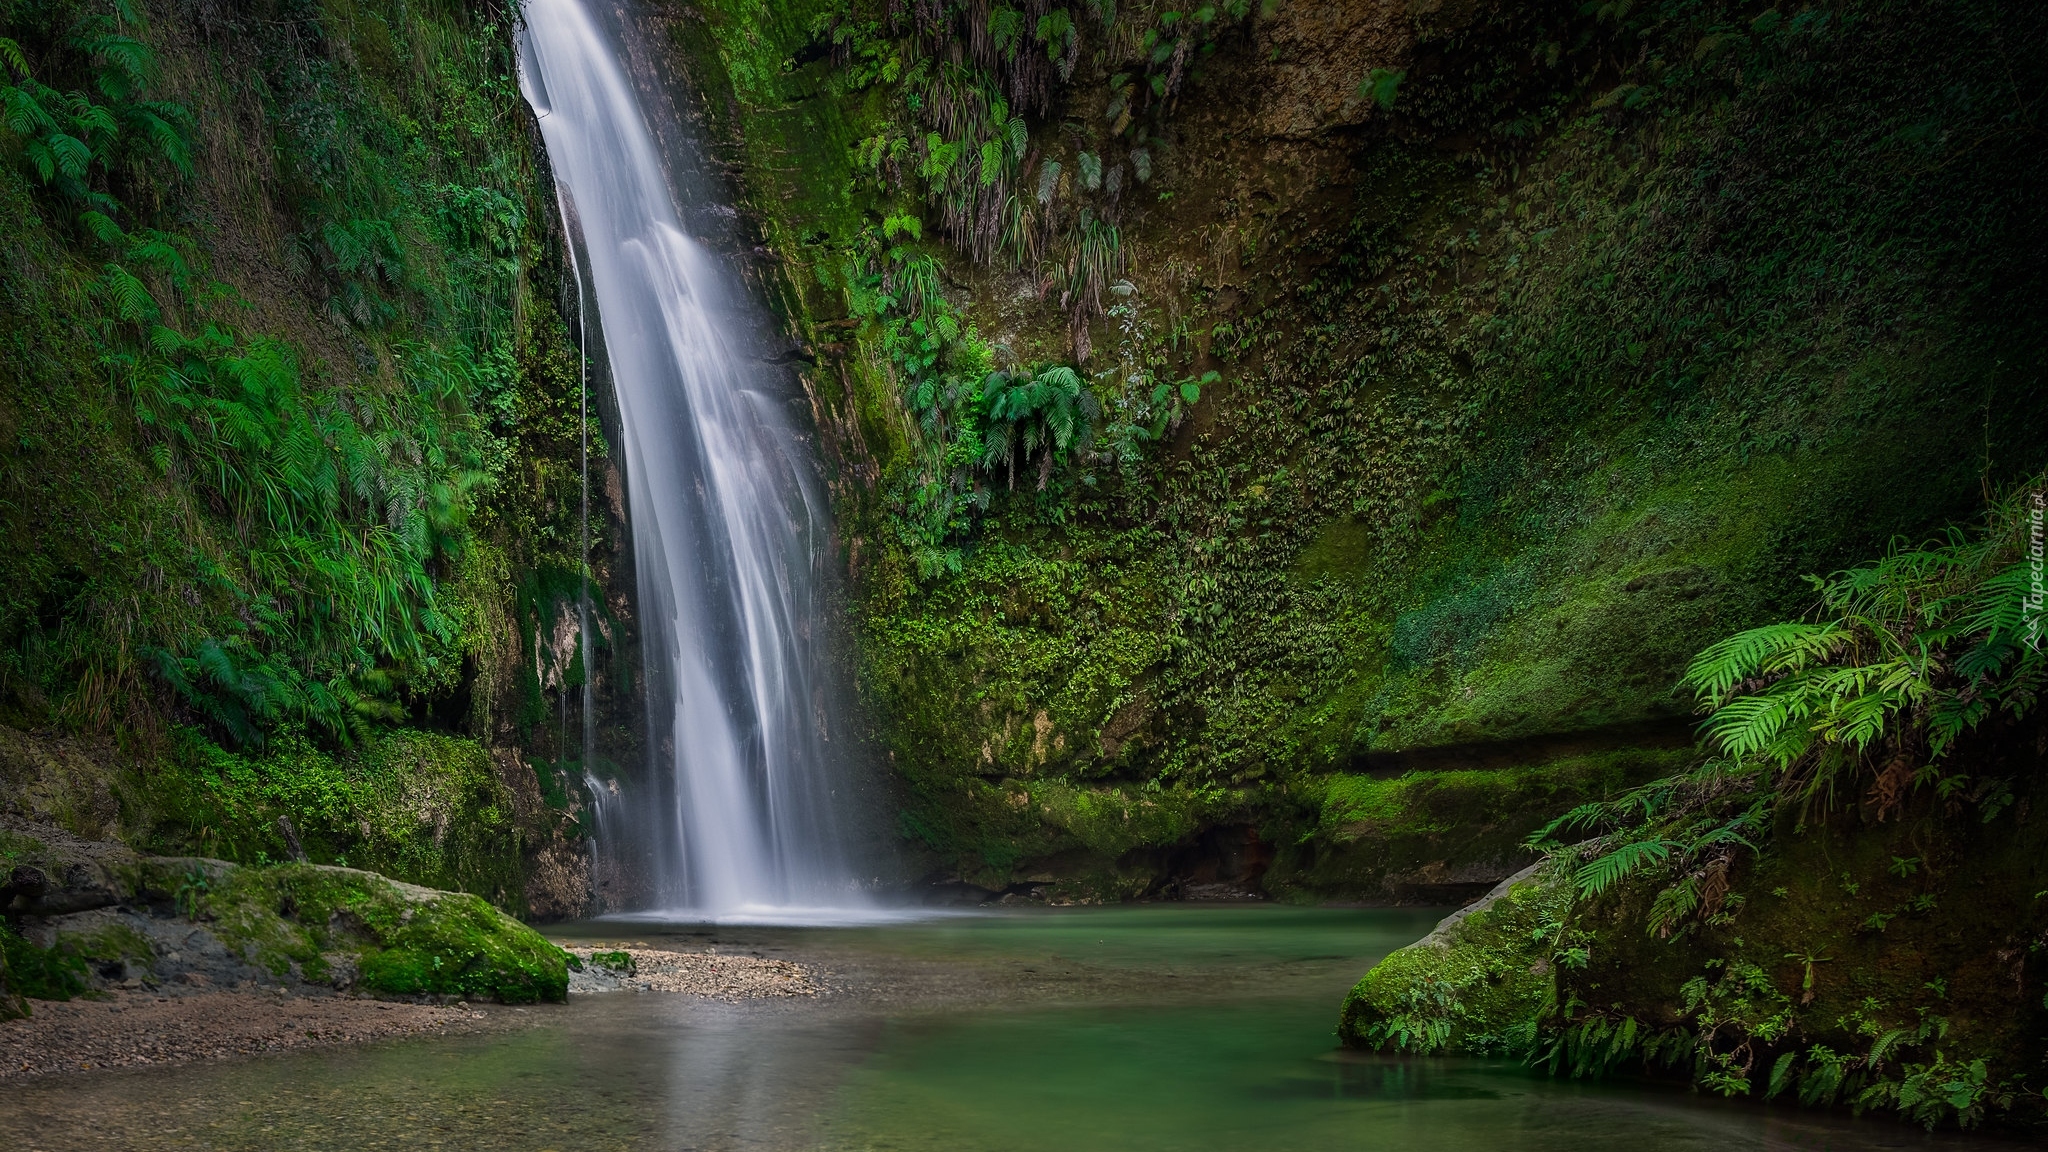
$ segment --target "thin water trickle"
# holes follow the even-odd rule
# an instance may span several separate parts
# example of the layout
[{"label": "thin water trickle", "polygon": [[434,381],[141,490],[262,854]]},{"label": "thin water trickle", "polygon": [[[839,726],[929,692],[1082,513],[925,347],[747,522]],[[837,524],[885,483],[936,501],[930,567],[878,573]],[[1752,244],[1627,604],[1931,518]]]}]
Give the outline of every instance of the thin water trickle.
[{"label": "thin water trickle", "polygon": [[831,803],[821,655],[814,640],[827,524],[805,449],[761,365],[740,350],[754,307],[713,254],[688,234],[638,97],[605,30],[581,0],[529,0],[522,39],[522,82],[583,243],[581,277],[587,274],[623,424],[622,452],[636,564],[655,784],[651,793],[597,788],[599,850],[646,863],[655,906],[711,917],[801,918],[799,914],[838,914],[863,906]]},{"label": "thin water trickle", "polygon": [[583,664],[581,691],[581,741],[580,768],[586,794],[596,798],[603,793],[603,785],[596,774],[594,752],[596,747],[595,672],[593,664],[597,647],[592,638],[589,587],[590,559],[589,515],[589,354],[584,280],[578,254],[579,235],[572,223],[566,189],[558,193],[564,253],[576,294],[576,345],[579,369],[579,444],[580,488],[578,642]]}]

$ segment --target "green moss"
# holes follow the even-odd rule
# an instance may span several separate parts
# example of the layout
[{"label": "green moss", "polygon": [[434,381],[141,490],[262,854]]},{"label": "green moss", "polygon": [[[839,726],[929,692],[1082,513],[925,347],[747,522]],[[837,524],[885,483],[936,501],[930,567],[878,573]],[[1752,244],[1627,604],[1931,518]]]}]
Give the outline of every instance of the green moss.
[{"label": "green moss", "polygon": [[46,851],[46,846],[40,839],[7,829],[0,829],[0,860],[13,861]]},{"label": "green moss", "polygon": [[332,979],[335,957],[346,956],[356,965],[358,985],[368,990],[397,995],[428,994],[494,998],[511,1004],[564,999],[568,969],[562,950],[472,895],[405,889],[379,876],[358,870],[302,865],[236,869],[206,895],[203,907],[220,939],[280,977],[290,974],[312,981]]},{"label": "green moss", "polygon": [[1113,859],[1136,847],[1179,844],[1233,811],[1241,810],[1243,798],[1216,790],[1200,791],[1174,787],[1153,790],[1123,787],[1077,787],[1055,780],[1028,786],[1026,790],[1046,821],[1070,835],[1101,856]]},{"label": "green moss", "polygon": [[[84,834],[252,860],[286,857],[274,818],[289,814],[315,853],[518,904],[523,848],[575,830],[549,814],[517,829],[476,741],[377,730],[393,723],[493,738],[524,710],[535,759],[564,760],[556,725],[531,725],[534,701],[515,691],[584,565],[577,510],[580,371],[557,306],[560,219],[513,72],[512,22],[496,10],[354,1],[306,5],[264,3],[218,18],[175,7],[120,19],[153,60],[146,99],[185,132],[194,163],[184,172],[126,128],[100,140],[82,181],[46,181],[14,149],[0,169],[0,225],[12,238],[0,270],[0,724],[83,735],[107,750],[96,782],[120,784],[121,822],[65,808],[76,796],[53,792],[41,814]],[[0,6],[0,34],[19,44],[38,81],[119,102],[94,73],[114,66],[87,46],[115,17],[100,0]],[[624,655],[586,656],[609,714]],[[610,516],[590,522],[599,588],[618,541]],[[141,278],[116,308],[117,263]],[[609,456],[601,433],[589,440],[598,479]],[[636,730],[629,716],[605,715],[602,734]],[[86,228],[86,207],[112,224]]]},{"label": "green moss", "polygon": [[89,963],[134,960],[146,965],[155,961],[156,953],[146,936],[127,924],[114,923],[90,934],[66,934],[58,947]]},{"label": "green moss", "polygon": [[68,1000],[85,992],[88,988],[85,960],[64,948],[43,948],[22,937],[11,924],[0,920],[0,1020],[29,1014],[25,999]]},{"label": "green moss", "polygon": [[1391,953],[1364,976],[1344,1001],[1337,1032],[1347,1045],[1426,1054],[1441,1051],[1527,1056],[1537,1043],[1537,1022],[1555,1009],[1557,962],[1581,962],[1564,941],[1572,903],[1570,886],[1555,876],[1539,875],[1522,880],[1442,925],[1423,941]]},{"label": "green moss", "polygon": [[534,832],[514,825],[512,795],[487,752],[474,740],[434,733],[401,731],[377,735],[355,750],[336,755],[288,732],[261,755],[232,753],[190,731],[180,733],[173,753],[150,777],[132,805],[149,830],[142,840],[152,851],[203,855],[254,864],[291,858],[277,819],[288,815],[313,862],[353,865],[426,886],[467,891],[516,906],[520,895],[522,840]]},{"label": "green moss", "polygon": [[[1974,500],[1985,460],[1995,480],[2039,467],[2039,396],[2014,366],[2037,361],[2042,230],[2018,205],[2041,180],[2040,157],[2004,144],[1953,153],[1965,176],[1913,159],[1939,123],[1957,139],[2010,140],[1987,105],[1880,78],[1927,68],[2017,91],[1990,45],[2011,34],[2001,5],[1957,0],[1925,10],[1852,2],[1825,22],[1765,21],[1736,45],[1714,29],[1751,23],[1734,5],[1649,4],[1603,24],[1554,8],[1501,9],[1465,29],[1390,23],[1451,63],[1408,76],[1388,123],[1327,168],[1307,150],[1233,147],[1260,132],[1234,95],[1262,83],[1262,61],[1221,44],[1154,143],[1154,181],[1124,203],[1120,225],[1136,250],[1131,317],[1150,342],[1101,324],[1094,343],[1102,367],[1142,362],[1168,377],[1220,371],[1180,440],[1134,463],[1101,462],[1065,493],[997,493],[955,571],[921,571],[879,480],[903,456],[905,409],[879,358],[858,344],[810,372],[855,579],[863,685],[911,798],[905,830],[979,883],[1176,842],[1190,825],[1123,807],[1159,787],[1231,799],[1176,809],[1192,820],[1254,819],[1303,850],[1287,867],[1334,892],[1380,874],[1337,864],[1347,823],[1481,843],[1517,807],[1532,821],[1611,782],[1565,766],[1554,789],[1525,774],[1408,785],[1440,814],[1367,821],[1397,791],[1336,778],[1367,754],[1653,724],[1684,713],[1670,687],[1683,660],[1717,634],[1804,608],[1801,574],[1837,567],[1893,534],[1928,532]],[[857,179],[848,147],[899,112],[888,84],[843,95],[811,18],[836,6],[724,0],[677,24],[679,49],[709,92],[713,127],[744,160],[743,202],[784,265],[783,307],[818,344],[846,344],[829,270],[856,230],[902,205]],[[930,243],[960,290],[962,313],[1030,358],[1066,318]],[[1618,78],[1591,66],[1526,67],[1538,41],[1640,62]],[[1104,107],[1111,97],[1088,49],[1062,96],[1074,107]]]},{"label": "green moss", "polygon": [[1616,750],[1565,755],[1493,770],[1411,771],[1392,778],[1340,774],[1324,778],[1320,812],[1324,829],[1334,840],[1430,834],[1527,819],[1531,814],[1571,807],[1585,799],[1616,793],[1632,785],[1668,773],[1698,758],[1695,749],[1683,747]]},{"label": "green moss", "polygon": [[1354,1046],[1521,1055],[1559,1075],[1594,1076],[1628,1070],[1681,1077],[1720,1094],[1890,1111],[1924,1125],[2039,1124],[2040,1100],[2022,1088],[2043,1061],[2048,1012],[2039,975],[2020,961],[2047,925],[2048,856],[2039,827],[2015,814],[2041,800],[2043,785],[2034,769],[2046,728],[2031,718],[1990,726],[1961,741],[1943,771],[1968,773],[2000,801],[1982,810],[1920,790],[1886,821],[1871,819],[1854,807],[1781,809],[1759,855],[1737,859],[1718,903],[1674,930],[1647,931],[1652,903],[1673,877],[1651,870],[1587,898],[1556,871],[1443,924],[1427,941],[1392,954],[1368,973],[1345,1001],[1340,1032]]}]

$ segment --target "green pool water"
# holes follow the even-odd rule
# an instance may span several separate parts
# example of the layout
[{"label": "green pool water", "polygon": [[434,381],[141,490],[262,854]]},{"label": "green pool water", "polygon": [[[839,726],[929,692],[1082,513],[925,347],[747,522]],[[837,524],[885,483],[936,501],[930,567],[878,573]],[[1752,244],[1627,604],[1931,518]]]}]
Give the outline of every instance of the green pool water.
[{"label": "green pool water", "polygon": [[0,1089],[0,1146],[28,1149],[113,1148],[324,1149],[860,1149],[947,1152],[1228,1149],[1650,1150],[1996,1148],[1999,1143],[1829,1115],[1753,1107],[1658,1088],[1553,1081],[1509,1062],[1393,1059],[1340,1052],[1331,1033],[1342,992],[1373,959],[1426,933],[1437,912],[1163,904],[1119,909],[1038,910],[861,928],[741,929],[595,924],[563,929],[562,938],[667,943],[797,958],[832,974],[836,991],[818,999],[724,1004],[632,992],[579,998],[569,1006],[500,1011],[521,1026],[484,1034],[42,1081]]}]

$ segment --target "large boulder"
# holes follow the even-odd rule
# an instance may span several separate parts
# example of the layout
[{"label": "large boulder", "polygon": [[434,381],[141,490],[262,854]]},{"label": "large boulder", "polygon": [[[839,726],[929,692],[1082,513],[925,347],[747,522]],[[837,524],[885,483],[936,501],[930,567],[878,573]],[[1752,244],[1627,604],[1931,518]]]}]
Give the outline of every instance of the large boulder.
[{"label": "large boulder", "polygon": [[1338,1035],[1348,1046],[1422,1053],[1454,1051],[1478,1054],[1526,1054],[1536,1041],[1536,1025],[1555,1001],[1557,950],[1572,903],[1569,885],[1546,871],[1547,861],[1539,861],[1501,882],[1481,900],[1445,918],[1425,939],[1392,953],[1366,973],[1345,1000]]},{"label": "large boulder", "polygon": [[0,888],[0,904],[35,947],[82,960],[95,987],[144,987],[170,992],[253,985],[403,996],[457,996],[517,1003],[566,998],[567,956],[534,931],[476,896],[423,888],[357,869],[298,863],[253,868],[205,858],[143,856],[116,845],[78,840],[58,830],[0,818],[9,869]]}]

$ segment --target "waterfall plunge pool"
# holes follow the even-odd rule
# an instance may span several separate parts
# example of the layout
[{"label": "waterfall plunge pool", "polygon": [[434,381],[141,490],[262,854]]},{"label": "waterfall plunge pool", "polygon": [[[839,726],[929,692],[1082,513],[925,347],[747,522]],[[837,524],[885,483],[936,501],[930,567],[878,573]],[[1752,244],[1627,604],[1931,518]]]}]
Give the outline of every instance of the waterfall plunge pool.
[{"label": "waterfall plunge pool", "polygon": [[467,1035],[10,1084],[0,1111],[0,1144],[19,1149],[299,1149],[710,1150],[887,1149],[909,1152],[1425,1149],[1505,1151],[1994,1148],[2008,1145],[1835,1115],[1733,1103],[1660,1088],[1553,1080],[1506,1061],[1382,1058],[1338,1051],[1331,1031],[1344,990],[1373,960],[1427,932],[1436,911],[1169,904],[1108,908],[1037,909],[838,929],[601,922],[556,927],[562,943],[601,941],[760,954],[810,965],[832,988],[822,997],[723,1003],[649,992],[576,996],[568,1006],[491,1009],[526,1025]]}]

